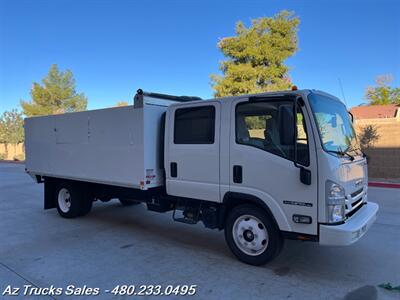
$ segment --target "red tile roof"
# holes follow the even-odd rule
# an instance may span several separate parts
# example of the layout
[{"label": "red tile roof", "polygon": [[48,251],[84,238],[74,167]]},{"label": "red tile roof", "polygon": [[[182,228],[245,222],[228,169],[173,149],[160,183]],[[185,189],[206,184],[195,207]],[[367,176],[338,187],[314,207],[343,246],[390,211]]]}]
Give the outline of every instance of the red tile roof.
[{"label": "red tile roof", "polygon": [[386,105],[373,105],[365,106],[353,107],[350,111],[353,115],[355,119],[366,119],[387,118],[392,118],[396,117],[396,113],[400,106],[395,104],[390,104]]}]

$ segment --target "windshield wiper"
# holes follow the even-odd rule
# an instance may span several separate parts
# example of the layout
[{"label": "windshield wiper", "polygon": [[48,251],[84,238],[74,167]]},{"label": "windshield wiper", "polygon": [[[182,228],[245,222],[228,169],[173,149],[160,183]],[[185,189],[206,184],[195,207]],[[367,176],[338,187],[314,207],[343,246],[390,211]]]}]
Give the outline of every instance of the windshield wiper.
[{"label": "windshield wiper", "polygon": [[354,160],[354,156],[350,155],[349,152],[350,147],[348,147],[344,152],[340,146],[339,147],[339,151],[343,153],[343,154],[348,156],[352,162]]},{"label": "windshield wiper", "polygon": [[360,151],[363,158],[367,157],[367,155],[362,151],[361,147],[354,147],[356,148],[349,147],[346,152],[353,151],[358,151],[356,150]]},{"label": "windshield wiper", "polygon": [[352,161],[354,160],[354,156],[350,155],[348,152],[340,150],[337,151],[333,150],[329,150],[326,152],[332,153],[339,154],[337,155],[345,156],[347,155],[350,159]]},{"label": "windshield wiper", "polygon": [[361,154],[363,158],[367,157],[367,156],[362,150],[360,147],[356,148],[351,150],[356,150],[354,151],[358,150]]}]

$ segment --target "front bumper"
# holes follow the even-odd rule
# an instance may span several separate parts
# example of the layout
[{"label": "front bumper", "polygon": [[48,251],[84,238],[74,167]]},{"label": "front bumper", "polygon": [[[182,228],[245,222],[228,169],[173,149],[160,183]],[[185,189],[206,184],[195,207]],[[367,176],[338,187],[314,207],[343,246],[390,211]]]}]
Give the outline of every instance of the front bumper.
[{"label": "front bumper", "polygon": [[378,204],[370,202],[362,206],[355,214],[345,221],[345,223],[340,225],[320,225],[319,230],[319,243],[322,245],[343,246],[352,244],[361,238],[369,229],[376,219],[377,212],[379,208]]}]

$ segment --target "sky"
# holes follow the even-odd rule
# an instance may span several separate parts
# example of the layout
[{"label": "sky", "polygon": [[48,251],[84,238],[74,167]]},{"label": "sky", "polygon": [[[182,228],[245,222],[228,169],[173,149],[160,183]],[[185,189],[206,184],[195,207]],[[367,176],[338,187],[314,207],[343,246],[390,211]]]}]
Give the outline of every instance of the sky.
[{"label": "sky", "polygon": [[50,0],[0,0],[0,112],[19,107],[20,99],[29,100],[32,83],[42,81],[52,64],[57,64],[61,70],[71,69],[75,77],[77,92],[83,92],[88,98],[88,108],[92,109],[113,106],[119,101],[133,102],[132,98],[138,88],[148,91],[179,95],[199,96],[206,99],[213,97],[210,74],[219,74],[219,62],[224,59],[217,46],[219,39],[233,35],[236,22],[240,20],[247,25],[255,18],[274,15],[284,9],[292,11],[300,18],[298,52],[286,61],[292,82],[301,89],[308,88],[323,90],[346,100],[349,107],[365,102],[364,95],[366,87],[373,85],[377,75],[390,74],[394,77],[393,86],[400,86],[400,0],[318,0],[272,1],[166,0],[162,1]]}]

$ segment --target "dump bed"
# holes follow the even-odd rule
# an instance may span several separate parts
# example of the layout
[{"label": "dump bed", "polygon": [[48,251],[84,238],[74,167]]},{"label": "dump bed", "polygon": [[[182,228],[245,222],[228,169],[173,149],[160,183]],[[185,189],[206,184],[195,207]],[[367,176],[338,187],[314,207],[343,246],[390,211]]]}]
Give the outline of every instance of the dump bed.
[{"label": "dump bed", "polygon": [[142,103],[139,105],[104,109],[40,117],[25,118],[25,126],[26,168],[28,173],[33,176],[37,175],[116,185],[135,188],[146,189],[163,185],[162,157],[160,151],[162,151],[161,138],[161,117],[168,105]]}]

